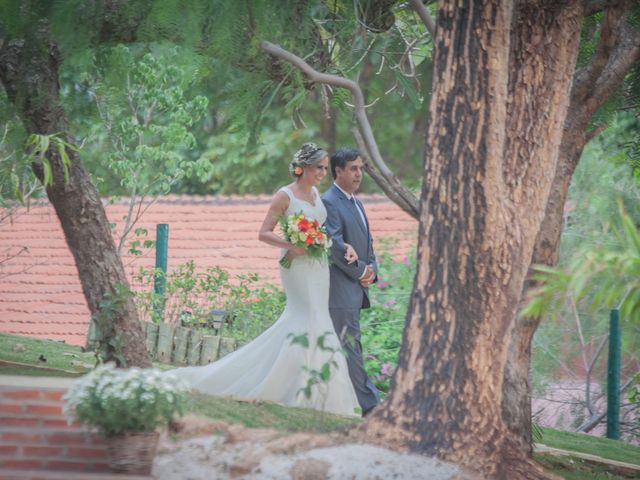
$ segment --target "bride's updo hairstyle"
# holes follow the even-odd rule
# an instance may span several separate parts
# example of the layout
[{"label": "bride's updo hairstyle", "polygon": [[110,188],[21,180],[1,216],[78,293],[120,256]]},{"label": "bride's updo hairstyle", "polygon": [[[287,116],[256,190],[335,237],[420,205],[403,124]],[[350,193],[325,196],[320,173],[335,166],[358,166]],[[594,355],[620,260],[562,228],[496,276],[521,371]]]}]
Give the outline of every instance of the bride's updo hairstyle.
[{"label": "bride's updo hairstyle", "polygon": [[302,175],[304,167],[312,166],[318,163],[319,161],[328,156],[327,152],[313,143],[305,143],[294,155],[289,167],[289,172],[295,179]]}]

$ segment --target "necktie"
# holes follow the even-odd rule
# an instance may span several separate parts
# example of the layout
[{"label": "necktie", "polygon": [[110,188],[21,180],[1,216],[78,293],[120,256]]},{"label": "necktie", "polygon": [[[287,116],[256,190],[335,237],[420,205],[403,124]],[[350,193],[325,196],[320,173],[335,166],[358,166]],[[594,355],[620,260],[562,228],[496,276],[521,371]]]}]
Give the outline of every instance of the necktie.
[{"label": "necktie", "polygon": [[352,202],[356,209],[358,213],[362,223],[366,230],[367,226],[366,221],[363,213],[356,201],[355,196],[352,195],[350,199],[351,203]]}]

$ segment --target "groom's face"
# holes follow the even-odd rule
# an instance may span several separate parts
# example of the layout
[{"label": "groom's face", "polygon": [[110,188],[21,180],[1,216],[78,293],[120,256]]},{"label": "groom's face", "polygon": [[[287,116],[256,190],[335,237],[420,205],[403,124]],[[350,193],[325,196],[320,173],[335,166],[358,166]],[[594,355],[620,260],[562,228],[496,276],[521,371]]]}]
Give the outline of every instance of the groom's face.
[{"label": "groom's face", "polygon": [[363,160],[359,155],[355,160],[347,162],[344,168],[336,167],[336,184],[346,192],[352,194],[359,189],[363,175]]}]

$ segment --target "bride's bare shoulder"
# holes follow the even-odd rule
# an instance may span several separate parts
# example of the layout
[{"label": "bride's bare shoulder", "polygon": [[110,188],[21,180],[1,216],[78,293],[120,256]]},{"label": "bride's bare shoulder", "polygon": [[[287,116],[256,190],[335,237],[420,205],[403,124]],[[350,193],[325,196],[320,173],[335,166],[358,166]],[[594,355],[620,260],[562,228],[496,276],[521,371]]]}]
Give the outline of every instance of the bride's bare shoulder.
[{"label": "bride's bare shoulder", "polygon": [[288,192],[283,187],[276,192],[273,197],[271,203],[271,208],[273,209],[280,210],[284,211],[289,205],[290,201],[290,197]]}]

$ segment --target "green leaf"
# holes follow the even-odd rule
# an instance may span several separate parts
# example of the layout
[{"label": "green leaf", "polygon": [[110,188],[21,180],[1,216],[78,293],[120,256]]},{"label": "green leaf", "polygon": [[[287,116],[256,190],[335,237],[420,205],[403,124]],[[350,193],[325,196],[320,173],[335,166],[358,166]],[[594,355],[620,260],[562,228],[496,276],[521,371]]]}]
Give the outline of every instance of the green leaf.
[{"label": "green leaf", "polygon": [[413,106],[418,111],[421,107],[421,101],[415,88],[412,82],[403,74],[399,70],[395,70],[396,74],[396,78],[401,85],[404,91],[407,95]]},{"label": "green leaf", "polygon": [[62,162],[63,169],[65,180],[65,184],[69,184],[69,170],[71,162],[67,154],[64,142],[60,141],[55,141],[57,146],[59,155]]},{"label": "green leaf", "polygon": [[43,184],[46,186],[50,186],[53,182],[53,174],[51,165],[48,159],[44,158],[43,157],[42,162],[44,173]]},{"label": "green leaf", "polygon": [[309,348],[309,340],[307,334],[304,334],[296,336],[290,333],[289,338],[291,338],[291,345],[300,345],[305,348]]},{"label": "green leaf", "polygon": [[321,380],[325,382],[329,380],[331,376],[331,372],[330,363],[329,364],[328,362],[323,364],[320,372],[320,376]]}]

